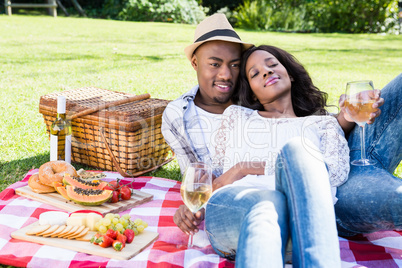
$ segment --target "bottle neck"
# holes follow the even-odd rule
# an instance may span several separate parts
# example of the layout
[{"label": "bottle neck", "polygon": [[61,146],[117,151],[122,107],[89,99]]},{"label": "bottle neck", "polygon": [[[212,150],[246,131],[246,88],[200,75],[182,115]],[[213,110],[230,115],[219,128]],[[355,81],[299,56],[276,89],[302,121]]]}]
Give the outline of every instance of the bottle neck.
[{"label": "bottle neck", "polygon": [[62,118],[60,119],[66,120],[66,114],[64,113],[58,113],[57,116],[57,118]]}]

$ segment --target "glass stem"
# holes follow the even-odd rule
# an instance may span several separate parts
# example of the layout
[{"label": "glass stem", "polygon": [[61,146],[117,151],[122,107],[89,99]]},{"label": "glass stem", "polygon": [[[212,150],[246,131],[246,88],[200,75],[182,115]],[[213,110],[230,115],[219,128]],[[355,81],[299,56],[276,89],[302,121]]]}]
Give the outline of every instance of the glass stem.
[{"label": "glass stem", "polygon": [[192,248],[193,246],[193,236],[191,233],[189,236],[188,244],[188,248]]},{"label": "glass stem", "polygon": [[361,130],[360,132],[361,142],[361,159],[366,159],[365,146],[365,133],[364,124],[360,126]]}]

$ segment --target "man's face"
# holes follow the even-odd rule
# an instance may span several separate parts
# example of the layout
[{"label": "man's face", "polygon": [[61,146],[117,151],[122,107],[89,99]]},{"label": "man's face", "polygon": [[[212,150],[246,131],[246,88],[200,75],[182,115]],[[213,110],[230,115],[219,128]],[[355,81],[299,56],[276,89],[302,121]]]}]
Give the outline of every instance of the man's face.
[{"label": "man's face", "polygon": [[193,67],[197,72],[197,76],[200,89],[199,91],[202,102],[207,105],[223,105],[228,104],[232,95],[239,73],[239,69],[241,54],[241,45],[236,43],[220,41],[209,41],[200,46],[196,51],[192,58],[191,62]]}]

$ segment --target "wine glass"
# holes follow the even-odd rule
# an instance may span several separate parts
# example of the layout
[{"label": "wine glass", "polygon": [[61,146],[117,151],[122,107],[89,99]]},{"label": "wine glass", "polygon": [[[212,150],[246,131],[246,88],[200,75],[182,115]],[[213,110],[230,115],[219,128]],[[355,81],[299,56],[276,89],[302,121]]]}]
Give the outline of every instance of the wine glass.
[{"label": "wine glass", "polygon": [[[205,206],[210,197],[212,193],[212,169],[207,165],[203,163],[191,163],[186,169],[182,178],[182,182],[180,190],[181,196],[184,203],[192,213],[195,213],[199,210]],[[193,235],[190,234],[188,244],[188,248],[193,248]]]},{"label": "wine glass", "polygon": [[355,123],[357,123],[360,128],[361,146],[361,159],[357,159],[351,162],[352,165],[361,166],[373,165],[375,163],[373,161],[366,158],[365,149],[365,127],[366,123],[370,118],[370,114],[376,111],[376,109],[372,107],[375,102],[375,98],[373,82],[369,80],[362,81],[358,81],[348,82],[346,88],[345,110]]}]

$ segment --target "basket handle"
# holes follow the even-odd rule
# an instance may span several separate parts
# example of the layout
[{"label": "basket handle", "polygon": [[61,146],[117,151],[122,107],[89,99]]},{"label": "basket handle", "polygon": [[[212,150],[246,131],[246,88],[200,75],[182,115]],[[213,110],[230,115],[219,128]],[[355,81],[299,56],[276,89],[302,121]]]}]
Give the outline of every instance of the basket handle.
[{"label": "basket handle", "polygon": [[96,112],[100,110],[105,109],[111,106],[116,106],[124,104],[131,102],[147,99],[151,97],[149,93],[145,93],[147,94],[136,95],[128,98],[115,101],[107,103],[101,104],[97,106],[84,110],[75,114],[70,117],[70,120],[90,114]]},{"label": "basket handle", "polygon": [[110,156],[115,167],[119,174],[123,176],[124,177],[132,177],[132,175],[127,173],[122,170],[113,153],[104,135],[104,130],[102,126],[100,129],[99,127],[99,131],[101,138],[105,145],[107,150],[108,150]]},{"label": "basket handle", "polygon": [[104,134],[104,130],[102,126],[99,130],[99,131],[101,138],[105,145],[108,151],[113,163],[116,168],[116,169],[121,176],[126,177],[133,178],[141,175],[145,173],[150,172],[168,163],[174,159],[175,155],[174,152],[172,156],[172,157],[166,160],[162,163],[153,167],[149,168],[150,169],[140,171],[133,174],[125,172],[122,170],[109,145]]}]

